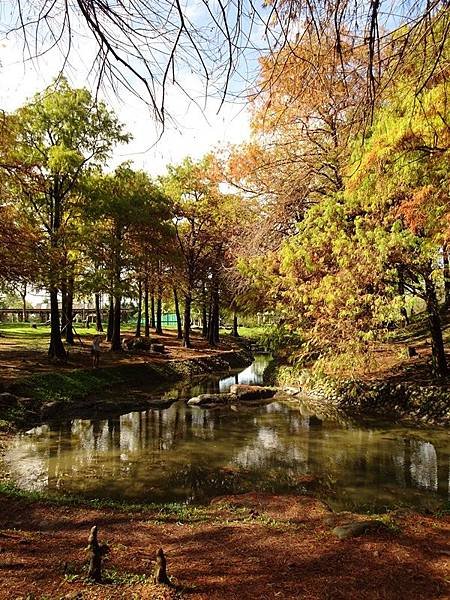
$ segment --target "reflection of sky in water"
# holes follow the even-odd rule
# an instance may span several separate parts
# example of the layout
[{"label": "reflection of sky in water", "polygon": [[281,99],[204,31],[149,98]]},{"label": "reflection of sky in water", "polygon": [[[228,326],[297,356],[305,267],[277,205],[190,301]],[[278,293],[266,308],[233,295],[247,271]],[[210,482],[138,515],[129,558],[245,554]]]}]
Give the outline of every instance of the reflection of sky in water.
[{"label": "reflection of sky in water", "polygon": [[410,467],[411,477],[418,487],[429,489],[437,490],[438,485],[437,476],[437,458],[435,449],[432,444],[427,442],[423,443],[413,442],[413,455]]},{"label": "reflection of sky in water", "polygon": [[224,378],[219,381],[219,392],[227,392],[232,384],[238,383],[241,384],[263,384],[263,375],[267,362],[264,355],[261,357],[257,357],[257,360],[251,365],[236,375],[238,376],[236,380],[236,376],[232,376]]},{"label": "reflection of sky in water", "polygon": [[[105,420],[74,420],[67,423],[40,426],[28,433],[17,435],[6,452],[4,462],[14,481],[23,488],[79,493],[92,497],[111,497],[151,501],[158,500],[208,499],[216,494],[263,489],[268,477],[282,488],[287,480],[294,481],[306,474],[324,476],[333,482],[334,501],[341,502],[340,508],[369,504],[394,505],[399,502],[423,505],[438,494],[442,498],[449,495],[449,453],[448,432],[441,430],[414,430],[403,428],[367,429],[319,419],[300,406],[278,402],[252,407],[242,406],[212,410],[191,409],[180,400],[167,409],[136,412]],[[235,376],[223,380],[234,382]]]}]

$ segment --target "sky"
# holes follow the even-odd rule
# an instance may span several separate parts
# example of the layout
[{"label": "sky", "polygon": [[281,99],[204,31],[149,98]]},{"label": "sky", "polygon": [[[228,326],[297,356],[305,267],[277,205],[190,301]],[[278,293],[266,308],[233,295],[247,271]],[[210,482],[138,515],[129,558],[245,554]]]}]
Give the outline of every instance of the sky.
[{"label": "sky", "polygon": [[[173,119],[166,122],[163,136],[159,139],[160,129],[147,105],[140,99],[122,90],[119,97],[111,87],[105,84],[100,91],[100,95],[115,112],[125,127],[133,136],[133,140],[125,146],[117,147],[109,164],[109,169],[126,160],[131,160],[136,168],[143,169],[155,176],[164,173],[167,164],[181,162],[186,155],[197,159],[216,147],[242,142],[249,135],[249,116],[245,95],[227,102],[220,108],[220,97],[209,97],[205,105],[204,92],[204,83],[187,68],[181,69],[178,79],[179,87],[168,86],[167,101],[167,111]],[[48,86],[60,70],[62,59],[60,52],[54,51],[41,58],[24,62],[23,43],[19,35],[0,36],[0,108],[9,112],[19,107],[36,93]],[[95,83],[94,77],[88,76],[95,53],[94,44],[82,35],[74,35],[72,41],[71,61],[64,72],[72,86],[86,86],[93,90]],[[9,14],[4,10],[0,15],[2,31],[7,30]],[[187,91],[196,102],[189,99],[187,95],[181,92],[180,88]]]}]

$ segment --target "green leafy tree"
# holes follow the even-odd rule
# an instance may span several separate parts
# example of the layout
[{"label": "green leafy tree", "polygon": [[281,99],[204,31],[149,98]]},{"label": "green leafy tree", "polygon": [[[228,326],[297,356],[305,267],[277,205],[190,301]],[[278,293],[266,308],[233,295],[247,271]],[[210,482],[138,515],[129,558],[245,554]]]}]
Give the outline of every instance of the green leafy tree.
[{"label": "green leafy tree", "polygon": [[77,187],[83,175],[90,167],[104,163],[116,142],[126,142],[129,138],[112,112],[101,102],[96,102],[87,89],[72,89],[62,77],[14,113],[12,123],[14,144],[1,161],[9,173],[17,202],[21,204],[35,225],[39,228],[46,240],[48,263],[46,282],[49,290],[51,310],[51,332],[49,356],[65,360],[66,354],[61,337],[58,298],[58,291],[61,285],[60,268],[65,231],[75,212],[73,204],[77,199]]},{"label": "green leafy tree", "polygon": [[169,167],[167,176],[163,178],[164,189],[174,202],[174,222],[179,260],[178,272],[182,273],[181,284],[184,295],[183,339],[185,347],[191,347],[190,336],[191,309],[196,296],[200,301],[205,336],[213,347],[219,340],[220,297],[225,285],[224,269],[226,265],[230,244],[240,220],[244,217],[240,197],[224,193],[220,190],[221,174],[217,160],[212,155],[208,155],[196,163],[187,157],[181,165]]},{"label": "green leafy tree", "polygon": [[[370,356],[371,341],[384,338],[388,325],[403,320],[406,313],[405,296],[422,298],[426,308],[432,342],[433,373],[441,379],[448,373],[440,316],[439,297],[445,298],[446,268],[448,276],[449,202],[450,177],[449,164],[450,138],[448,92],[449,62],[440,57],[442,69],[434,72],[419,94],[413,85],[424,59],[434,65],[436,47],[423,45],[418,36],[416,50],[395,82],[389,73],[382,103],[375,113],[373,125],[348,144],[340,166],[342,186],[329,187],[297,216],[294,230],[290,229],[261,255],[246,257],[244,271],[253,281],[253,287],[269,295],[283,320],[293,328],[302,328],[308,332],[304,355],[323,358],[319,366],[334,357],[336,365],[352,362],[357,354],[363,361]],[[295,118],[296,105],[290,105],[280,113],[282,119],[291,110]],[[320,157],[316,166],[323,176]],[[262,203],[262,213],[268,207]]]},{"label": "green leafy tree", "polygon": [[110,282],[110,293],[114,301],[112,325],[111,347],[112,351],[121,351],[121,309],[122,297],[131,284],[131,278],[137,265],[155,257],[150,255],[156,253],[163,231],[169,227],[168,220],[171,214],[169,201],[158,186],[143,171],[135,171],[125,162],[111,174],[95,173],[91,175],[84,190],[85,204],[85,218],[94,222],[88,234],[87,239],[95,240],[95,247],[101,248],[102,266],[105,272],[105,280]]}]

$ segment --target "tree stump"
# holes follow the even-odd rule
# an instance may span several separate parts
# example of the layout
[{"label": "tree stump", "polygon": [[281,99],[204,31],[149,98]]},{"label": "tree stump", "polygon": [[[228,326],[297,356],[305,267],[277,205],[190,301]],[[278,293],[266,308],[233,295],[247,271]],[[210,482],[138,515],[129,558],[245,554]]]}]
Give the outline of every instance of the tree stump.
[{"label": "tree stump", "polygon": [[108,546],[105,544],[99,544],[98,539],[98,530],[97,526],[92,526],[88,540],[88,547],[87,549],[91,551],[91,555],[88,572],[88,578],[96,582],[101,582],[102,557],[108,553]]},{"label": "tree stump", "polygon": [[161,547],[156,554],[156,563],[154,568],[153,579],[156,584],[161,584],[170,585],[170,581],[168,578],[166,570],[166,558]]}]

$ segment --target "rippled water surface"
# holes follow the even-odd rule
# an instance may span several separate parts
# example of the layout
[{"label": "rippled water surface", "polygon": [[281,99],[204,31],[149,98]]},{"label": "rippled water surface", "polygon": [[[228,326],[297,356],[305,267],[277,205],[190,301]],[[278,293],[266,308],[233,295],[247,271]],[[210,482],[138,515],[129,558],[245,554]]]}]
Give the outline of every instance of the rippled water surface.
[{"label": "rippled water surface", "polygon": [[[217,495],[258,490],[281,492],[302,491],[302,476],[315,474],[327,487],[326,497],[335,507],[353,509],[381,509],[402,504],[432,508],[449,495],[449,433],[441,429],[411,429],[395,426],[361,426],[319,418],[300,404],[278,401],[256,406],[241,406],[207,410],[187,407],[183,400],[178,400],[168,408],[136,412],[99,420],[76,419],[56,424],[47,424],[16,436],[7,450],[4,459],[6,469],[17,484],[26,489],[80,494],[84,496],[145,501],[177,501],[205,502]],[[181,391],[181,395],[195,395],[204,391],[226,391],[233,382],[260,383],[268,358],[260,355],[250,368],[223,378],[211,377],[196,386]],[[164,397],[180,394],[180,387],[164,391]]]}]

